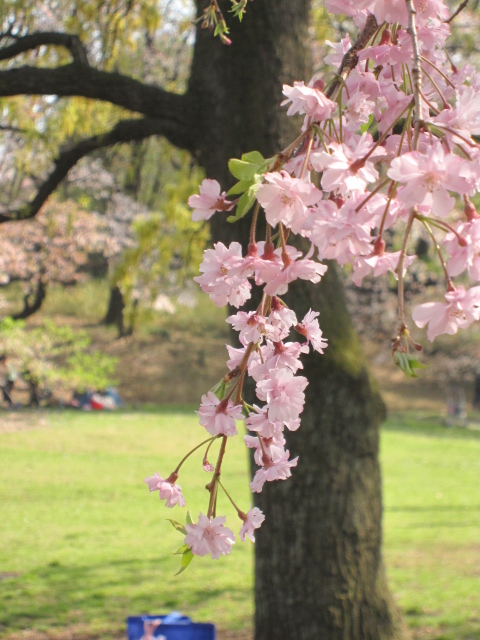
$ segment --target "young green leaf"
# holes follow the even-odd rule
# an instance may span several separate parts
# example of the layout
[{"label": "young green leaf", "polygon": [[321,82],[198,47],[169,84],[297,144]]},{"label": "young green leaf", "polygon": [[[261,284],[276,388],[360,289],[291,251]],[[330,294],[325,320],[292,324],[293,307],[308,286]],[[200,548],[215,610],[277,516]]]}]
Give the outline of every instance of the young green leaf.
[{"label": "young green leaf", "polygon": [[415,369],[425,368],[425,365],[418,360],[415,355],[408,354],[404,352],[395,351],[394,356],[394,360],[396,365],[409,377],[418,377],[418,375],[415,371]]},{"label": "young green leaf", "polygon": [[260,167],[262,164],[246,162],[242,160],[236,159],[231,159],[228,164],[229,169],[232,175],[240,181],[245,180],[251,180]]},{"label": "young green leaf", "polygon": [[188,566],[192,560],[194,556],[193,551],[189,548],[188,548],[183,552],[181,562],[181,566],[180,570],[174,575],[178,575],[184,571]]},{"label": "young green leaf", "polygon": [[171,522],[172,526],[177,530],[184,534],[185,536],[187,533],[187,532],[184,525],[181,523],[172,519],[166,519]]},{"label": "young green leaf", "polygon": [[267,162],[267,160],[263,157],[261,153],[257,151],[252,151],[250,152],[245,153],[241,156],[242,161],[259,165],[261,165]]},{"label": "young green leaf", "polygon": [[227,385],[225,381],[222,379],[217,384],[212,387],[211,391],[222,401],[225,397],[227,389]]},{"label": "young green leaf", "polygon": [[176,552],[173,553],[173,555],[183,555],[184,552],[189,548],[188,545],[185,544],[180,547],[179,548]]},{"label": "young green leaf", "polygon": [[252,184],[253,183],[253,179],[251,180],[241,180],[238,182],[228,191],[227,196],[240,194],[247,190]]},{"label": "young green leaf", "polygon": [[233,222],[237,221],[242,218],[246,215],[253,205],[255,201],[255,194],[258,189],[259,185],[254,183],[241,197],[237,205],[236,211],[235,215],[227,217],[228,222]]}]

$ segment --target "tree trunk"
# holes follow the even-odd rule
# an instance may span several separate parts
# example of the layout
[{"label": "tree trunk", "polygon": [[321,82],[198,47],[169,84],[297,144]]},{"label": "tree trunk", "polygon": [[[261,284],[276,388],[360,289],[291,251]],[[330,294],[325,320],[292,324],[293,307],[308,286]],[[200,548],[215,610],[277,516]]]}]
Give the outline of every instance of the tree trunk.
[{"label": "tree trunk", "polygon": [[[255,640],[276,640],[284,638],[299,640],[384,640],[404,637],[403,628],[385,581],[381,555],[381,484],[378,457],[378,429],[385,412],[381,399],[373,387],[347,312],[341,286],[332,266],[320,286],[295,283],[287,299],[301,320],[309,308],[321,311],[320,323],[330,345],[323,356],[312,354],[305,359],[306,374],[310,382],[300,430],[287,438],[292,455],[301,457],[290,481],[267,484],[257,502],[268,517],[256,536],[255,603]],[[242,25],[231,22],[232,46],[224,46],[210,34],[198,29],[189,88],[192,134],[199,162],[205,167],[208,177],[218,178],[224,188],[229,185],[228,159],[256,149],[269,156],[296,137],[291,121],[280,108],[282,83],[308,78],[308,0],[257,0],[248,6]],[[249,220],[229,226],[217,213],[212,230],[214,241],[248,240]],[[206,2],[198,2],[200,11]]]},{"label": "tree trunk", "polygon": [[124,326],[124,311],[125,305],[123,295],[119,287],[116,285],[110,289],[110,296],[106,314],[102,322],[108,326],[115,325],[118,330],[119,337],[123,337],[125,333]]},{"label": "tree trunk", "polygon": [[320,287],[299,283],[286,298],[301,319],[310,308],[321,310],[320,323],[329,344],[324,355],[310,354],[305,359],[305,374],[310,383],[306,393],[306,403],[299,432],[286,435],[291,457],[300,456],[290,481],[273,483],[258,496],[258,505],[265,513],[267,527],[257,536],[255,577],[256,625],[256,640],[273,640],[282,636],[299,640],[379,640],[405,637],[400,618],[387,587],[381,555],[381,482],[378,455],[379,425],[384,415],[384,405],[370,378],[346,308],[341,284],[332,264]]}]

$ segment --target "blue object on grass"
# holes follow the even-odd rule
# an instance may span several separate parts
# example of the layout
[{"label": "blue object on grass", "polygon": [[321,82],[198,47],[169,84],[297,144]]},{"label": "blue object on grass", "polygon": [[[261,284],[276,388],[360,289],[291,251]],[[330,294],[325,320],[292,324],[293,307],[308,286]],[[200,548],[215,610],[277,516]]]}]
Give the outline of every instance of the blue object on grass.
[{"label": "blue object on grass", "polygon": [[[128,640],[147,640],[150,638],[165,638],[165,640],[215,640],[215,628],[213,624],[209,623],[194,623],[188,616],[183,616],[177,612],[172,612],[167,615],[155,615],[131,616],[127,618],[127,636]],[[153,629],[148,623],[156,621],[160,619],[161,623]],[[146,630],[150,627],[149,632]]]}]

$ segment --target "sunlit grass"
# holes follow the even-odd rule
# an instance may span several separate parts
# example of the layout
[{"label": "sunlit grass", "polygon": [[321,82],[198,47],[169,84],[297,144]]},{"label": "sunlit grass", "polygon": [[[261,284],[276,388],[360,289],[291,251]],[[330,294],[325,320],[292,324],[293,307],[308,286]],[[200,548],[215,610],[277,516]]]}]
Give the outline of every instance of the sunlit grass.
[{"label": "sunlit grass", "polygon": [[[0,635],[5,638],[23,629],[81,628],[104,639],[123,634],[125,616],[143,613],[159,613],[177,609],[199,621],[214,621],[219,627],[231,629],[250,628],[252,614],[252,544],[237,543],[230,557],[215,562],[196,558],[185,574],[175,577],[180,557],[171,555],[183,542],[165,518],[183,518],[183,509],[165,510],[155,494],[149,495],[143,479],[154,472],[169,474],[188,446],[200,442],[204,436],[192,407],[112,414],[100,413],[48,412],[12,415],[7,421],[21,426],[30,422],[37,427],[0,435],[0,596]],[[440,427],[436,418],[421,420],[392,417],[382,433],[385,507],[385,554],[390,584],[410,626],[423,638],[453,640],[480,638],[480,544],[480,499],[477,486],[480,475],[480,433]],[[193,455],[179,478],[193,515],[206,510],[207,495],[203,487],[209,476],[201,469],[201,454]],[[240,439],[232,443],[225,478],[226,486],[242,506],[248,508],[247,459]],[[230,527],[238,530],[240,523],[225,499]]]}]

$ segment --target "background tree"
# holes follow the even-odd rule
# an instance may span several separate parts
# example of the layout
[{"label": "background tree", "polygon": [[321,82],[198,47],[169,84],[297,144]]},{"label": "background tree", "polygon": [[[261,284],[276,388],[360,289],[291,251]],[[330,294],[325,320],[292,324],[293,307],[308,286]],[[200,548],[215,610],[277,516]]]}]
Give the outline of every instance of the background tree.
[{"label": "background tree", "polygon": [[[289,439],[291,454],[301,456],[302,464],[293,482],[270,488],[260,500],[268,521],[256,538],[256,640],[292,637],[303,639],[383,639],[401,637],[402,629],[386,585],[381,556],[381,502],[378,457],[378,429],[384,410],[378,394],[373,388],[347,314],[339,280],[332,268],[321,287],[297,287],[294,306],[301,313],[311,307],[322,309],[321,322],[330,343],[327,356],[309,359],[305,372],[310,381],[302,437]],[[310,3],[306,0],[254,0],[241,25],[231,24],[233,45],[226,47],[198,26],[186,92],[179,94],[129,76],[128,55],[118,57],[112,70],[109,40],[101,23],[112,17],[88,2],[76,3],[73,22],[69,21],[66,30],[86,24],[79,37],[62,30],[44,32],[30,31],[34,22],[30,11],[24,9],[26,27],[6,29],[0,57],[8,63],[0,73],[0,95],[6,97],[24,95],[55,95],[66,110],[69,103],[62,98],[76,96],[115,105],[89,127],[71,132],[74,136],[65,147],[54,147],[55,164],[26,205],[0,214],[0,221],[33,217],[79,159],[89,153],[118,143],[137,142],[151,136],[163,136],[176,145],[191,152],[208,174],[228,186],[227,160],[253,148],[271,156],[293,138],[291,125],[279,109],[282,83],[309,77],[308,29]],[[112,3],[125,22],[115,20],[118,29],[146,11],[155,10],[154,4],[140,3],[131,14],[131,3]],[[213,238],[228,241],[246,232],[243,226],[214,225]],[[209,2],[198,0],[196,7],[199,18]],[[144,30],[147,37],[154,39],[155,26]],[[96,105],[84,107],[92,114],[99,113]],[[108,130],[105,120],[116,123]],[[87,20],[97,21],[95,30]],[[40,105],[48,111],[48,100]],[[5,13],[6,22],[13,13]]]}]

